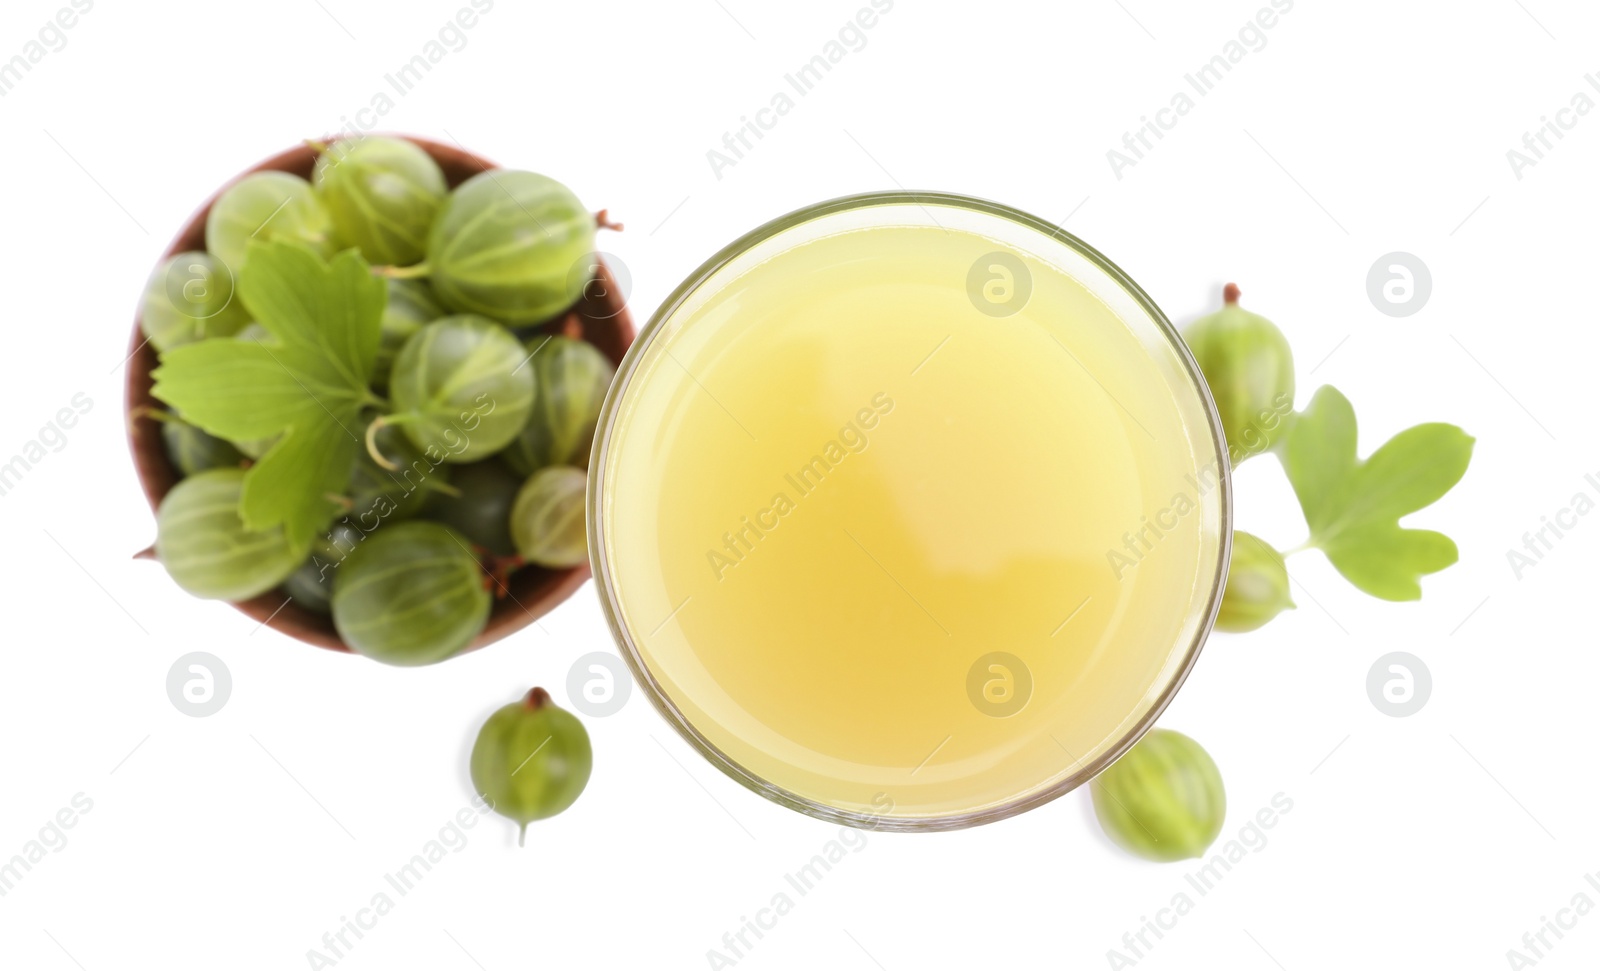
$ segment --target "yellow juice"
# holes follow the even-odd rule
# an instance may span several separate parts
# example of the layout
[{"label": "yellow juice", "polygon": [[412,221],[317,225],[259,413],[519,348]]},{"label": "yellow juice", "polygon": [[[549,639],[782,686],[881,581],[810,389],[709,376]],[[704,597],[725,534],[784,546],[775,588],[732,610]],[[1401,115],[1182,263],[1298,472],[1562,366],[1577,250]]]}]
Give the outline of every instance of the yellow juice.
[{"label": "yellow juice", "polygon": [[970,824],[1043,800],[1096,769],[1150,720],[1186,671],[1206,627],[1223,557],[1226,491],[1203,401],[1179,351],[1152,329],[1130,327],[1131,298],[1115,306],[1057,263],[1051,241],[1016,230],[1006,243],[984,234],[982,217],[905,206],[905,216],[770,240],[702,282],[646,339],[615,400],[601,447],[598,513],[603,587],[620,635],[668,712],[720,766],[766,794],[808,812],[868,825]]}]

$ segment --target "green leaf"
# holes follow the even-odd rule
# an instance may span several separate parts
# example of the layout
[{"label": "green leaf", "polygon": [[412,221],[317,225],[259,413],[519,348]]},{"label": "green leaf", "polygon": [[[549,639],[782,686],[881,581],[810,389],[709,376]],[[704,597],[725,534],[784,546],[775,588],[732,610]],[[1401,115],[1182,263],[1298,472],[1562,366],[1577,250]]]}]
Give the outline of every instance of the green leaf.
[{"label": "green leaf", "polygon": [[1449,537],[1435,531],[1404,529],[1393,524],[1379,523],[1360,529],[1346,531],[1321,547],[1339,572],[1359,589],[1373,596],[1392,601],[1412,601],[1421,598],[1420,576],[1440,571],[1458,561],[1457,547]]},{"label": "green leaf", "polygon": [[1349,400],[1330,385],[1318,389],[1305,409],[1296,416],[1289,433],[1284,455],[1285,468],[1302,507],[1309,528],[1314,536],[1329,523],[1342,503],[1342,492],[1357,464],[1357,431],[1355,414]]},{"label": "green leaf", "polygon": [[1338,390],[1324,385],[1292,424],[1284,452],[1284,466],[1302,507],[1311,535],[1310,544],[1322,549],[1339,572],[1362,591],[1387,600],[1413,600],[1421,598],[1419,578],[1455,564],[1459,555],[1451,538],[1435,532],[1400,528],[1398,520],[1439,500],[1462,478],[1470,461],[1474,439],[1455,426],[1441,423],[1422,424],[1401,432],[1363,461],[1357,458],[1357,425],[1352,405]]},{"label": "green leaf", "polygon": [[170,350],[155,373],[154,395],[183,413],[186,419],[211,434],[234,441],[282,436],[246,474],[239,512],[252,531],[282,525],[295,549],[305,549],[338,509],[330,497],[344,493],[363,430],[361,408],[378,402],[368,388],[376,356],[387,287],[353,249],[328,262],[300,243],[254,241],[239,277],[239,293],[247,308],[274,339],[267,343],[214,338]]}]

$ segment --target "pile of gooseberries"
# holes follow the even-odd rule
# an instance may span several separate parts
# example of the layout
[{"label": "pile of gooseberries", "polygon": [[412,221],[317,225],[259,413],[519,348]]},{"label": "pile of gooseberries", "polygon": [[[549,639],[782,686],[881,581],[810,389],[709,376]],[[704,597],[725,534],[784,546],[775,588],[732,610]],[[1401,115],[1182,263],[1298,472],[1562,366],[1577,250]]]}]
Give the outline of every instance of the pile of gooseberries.
[{"label": "pile of gooseberries", "polygon": [[182,252],[156,268],[145,289],[140,323],[158,355],[197,341],[273,341],[234,288],[255,238],[299,244],[326,258],[352,248],[386,280],[388,296],[369,382],[372,400],[388,404],[362,416],[366,431],[343,495],[329,497],[334,512],[308,556],[292,549],[281,528],[252,533],[239,512],[246,470],[278,440],[225,441],[188,422],[174,410],[156,413],[172,464],[184,477],[159,506],[156,554],[182,589],[200,597],[240,602],[277,589],[304,609],[328,615],[343,642],[354,652],[397,666],[430,664],[458,654],[479,637],[510,572],[524,568],[568,569],[587,561],[583,508],[588,458],[603,398],[615,372],[611,360],[580,338],[571,310],[593,278],[595,232],[604,223],[558,181],[529,172],[489,169],[452,188],[431,154],[406,139],[370,136],[321,145],[311,180],[276,170],[250,174],[224,191],[207,214],[205,252]]}]

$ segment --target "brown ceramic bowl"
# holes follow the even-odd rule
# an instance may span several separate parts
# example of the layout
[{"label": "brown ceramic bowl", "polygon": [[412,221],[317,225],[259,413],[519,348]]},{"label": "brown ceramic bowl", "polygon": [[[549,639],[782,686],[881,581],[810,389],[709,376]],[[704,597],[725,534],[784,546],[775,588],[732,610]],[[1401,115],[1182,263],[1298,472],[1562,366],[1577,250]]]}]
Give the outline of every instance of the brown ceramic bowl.
[{"label": "brown ceramic bowl", "polygon": [[[159,422],[147,416],[149,410],[163,407],[151,394],[151,372],[157,365],[157,353],[144,339],[140,320],[134,320],[127,371],[126,399],[130,446],[137,473],[153,512],[182,476],[167,455]],[[512,574],[505,595],[496,599],[488,622],[468,650],[486,645],[520,630],[561,603],[591,575],[588,564],[562,572],[528,566]],[[628,309],[610,270],[602,265],[597,285],[591,285],[573,308],[533,330],[567,333],[590,341],[617,364],[636,336]],[[234,606],[242,612],[285,634],[312,645],[348,653],[329,617],[302,608],[277,589]],[[452,188],[476,174],[498,166],[459,148],[402,135],[424,149],[438,162]],[[316,155],[309,145],[299,145],[266,160],[239,176],[274,169],[310,179]],[[205,225],[208,212],[222,189],[191,217],[162,257],[163,261],[180,252],[205,249]]]}]

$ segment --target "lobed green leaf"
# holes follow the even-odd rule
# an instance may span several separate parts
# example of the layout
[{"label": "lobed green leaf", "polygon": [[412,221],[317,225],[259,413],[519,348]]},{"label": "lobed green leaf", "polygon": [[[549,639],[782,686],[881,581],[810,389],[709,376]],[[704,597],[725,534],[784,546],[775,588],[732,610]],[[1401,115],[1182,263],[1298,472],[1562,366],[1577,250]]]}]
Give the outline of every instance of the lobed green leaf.
[{"label": "lobed green leaf", "polygon": [[301,243],[252,241],[239,281],[239,295],[273,341],[209,340],[173,350],[155,372],[155,394],[209,433],[236,440],[282,436],[246,474],[239,514],[251,530],[266,530],[281,524],[296,551],[304,551],[335,512],[330,497],[345,491],[362,430],[361,409],[375,400],[368,387],[377,351],[387,286],[353,250],[326,261]]},{"label": "lobed green leaf", "polygon": [[1421,598],[1420,577],[1440,571],[1456,563],[1459,557],[1456,545],[1448,536],[1434,531],[1407,529],[1389,523],[1376,523],[1360,529],[1345,531],[1336,539],[1322,546],[1330,561],[1353,585],[1372,596],[1391,601],[1413,601]]},{"label": "lobed green leaf", "polygon": [[1362,591],[1389,601],[1420,599],[1420,578],[1456,563],[1459,554],[1453,540],[1437,532],[1400,528],[1398,520],[1439,500],[1463,477],[1470,461],[1474,439],[1456,426],[1440,423],[1422,424],[1398,433],[1363,462],[1357,458],[1357,425],[1350,402],[1333,387],[1323,386],[1292,424],[1284,453],[1284,466],[1304,513],[1311,535],[1310,544],[1321,548],[1338,571]]},{"label": "lobed green leaf", "polygon": [[1324,386],[1316,391],[1306,408],[1297,415],[1288,434],[1284,454],[1284,464],[1313,536],[1326,527],[1343,504],[1343,495],[1356,464],[1357,432],[1354,410],[1347,398],[1331,386]]}]

